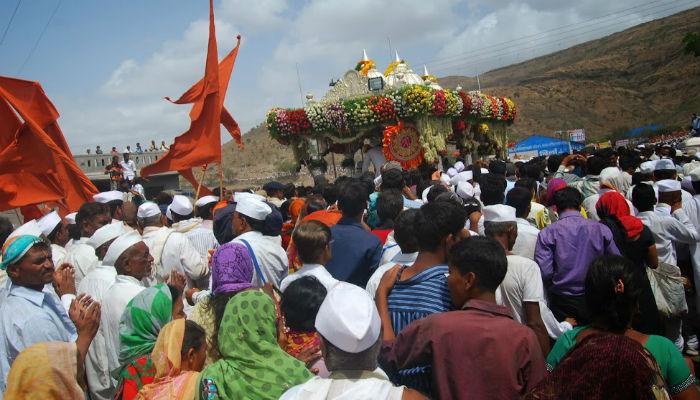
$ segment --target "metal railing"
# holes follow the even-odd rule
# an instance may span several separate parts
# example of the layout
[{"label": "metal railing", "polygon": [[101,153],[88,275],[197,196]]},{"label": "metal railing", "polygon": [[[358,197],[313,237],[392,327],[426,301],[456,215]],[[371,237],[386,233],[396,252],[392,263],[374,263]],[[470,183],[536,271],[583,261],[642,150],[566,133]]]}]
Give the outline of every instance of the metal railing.
[{"label": "metal railing", "polygon": [[[112,162],[112,156],[109,154],[84,154],[80,155],[74,155],[75,161],[86,174],[93,175],[104,174],[106,166]],[[134,153],[130,153],[130,159],[134,161],[138,172],[144,166],[151,164],[160,158],[166,151],[156,151],[154,152]],[[120,154],[119,161],[123,161],[123,157]]]}]

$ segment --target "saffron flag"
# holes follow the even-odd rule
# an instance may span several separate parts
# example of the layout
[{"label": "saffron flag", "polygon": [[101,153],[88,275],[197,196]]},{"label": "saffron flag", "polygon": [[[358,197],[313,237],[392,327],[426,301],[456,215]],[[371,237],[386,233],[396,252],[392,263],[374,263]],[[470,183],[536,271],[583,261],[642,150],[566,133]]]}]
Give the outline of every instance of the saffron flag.
[{"label": "saffron flag", "polygon": [[77,165],[57,121],[59,114],[44,92],[39,83],[6,77],[0,77],[0,210],[50,202],[55,202],[63,215],[76,210],[84,203],[91,200],[97,189]]},{"label": "saffron flag", "polygon": [[[224,108],[223,103],[240,45],[240,35],[236,47],[218,64],[218,58],[214,20],[213,1],[210,0],[210,12],[209,39],[204,77],[190,88],[178,99],[174,101],[167,99],[177,104],[193,104],[190,114],[191,123],[189,129],[175,139],[168,152],[155,162],[141,169],[141,175],[145,177],[158,173],[169,171],[177,171],[195,187],[199,186],[192,172],[192,168],[217,162],[221,163],[221,142],[219,125],[223,124],[226,129],[240,142],[240,129],[230,113]],[[202,187],[202,193],[209,193],[208,189]]]}]

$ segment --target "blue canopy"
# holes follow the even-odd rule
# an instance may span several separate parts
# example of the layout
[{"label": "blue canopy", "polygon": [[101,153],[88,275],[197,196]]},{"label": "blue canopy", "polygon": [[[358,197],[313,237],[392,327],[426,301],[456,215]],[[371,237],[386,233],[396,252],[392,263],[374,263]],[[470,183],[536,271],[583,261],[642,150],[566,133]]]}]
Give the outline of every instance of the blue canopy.
[{"label": "blue canopy", "polygon": [[661,125],[656,124],[652,124],[650,125],[641,126],[639,127],[630,129],[626,134],[627,137],[634,137],[638,136],[647,131],[656,131],[664,127]]},{"label": "blue canopy", "polygon": [[526,153],[536,152],[538,156],[557,154],[568,153],[572,150],[580,150],[586,145],[578,142],[569,142],[550,137],[538,135],[531,135],[526,139],[516,144],[513,148],[509,149],[509,154]]}]

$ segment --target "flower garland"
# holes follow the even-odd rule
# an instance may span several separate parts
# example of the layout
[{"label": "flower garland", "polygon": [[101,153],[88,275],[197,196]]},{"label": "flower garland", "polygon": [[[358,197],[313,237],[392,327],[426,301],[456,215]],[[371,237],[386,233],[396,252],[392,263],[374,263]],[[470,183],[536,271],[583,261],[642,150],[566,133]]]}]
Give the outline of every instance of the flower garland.
[{"label": "flower garland", "polygon": [[[414,127],[405,132],[405,126],[402,121],[397,124],[388,126],[384,129],[382,142],[383,144],[383,152],[387,160],[392,161],[397,161],[401,164],[403,168],[407,170],[416,168],[422,164],[424,151],[418,149],[421,145],[419,136]],[[400,148],[407,153],[403,157],[396,157],[391,148]]]},{"label": "flower garland", "polygon": [[375,61],[371,60],[362,60],[357,63],[357,64],[354,71],[358,71],[362,76],[367,76],[369,70],[370,70],[376,67]]},{"label": "flower garland", "polygon": [[294,136],[301,135],[330,134],[342,138],[350,138],[359,130],[370,129],[378,125],[382,126],[400,119],[413,119],[425,117],[440,117],[454,119],[465,119],[472,123],[501,121],[507,123],[512,123],[516,116],[516,106],[510,98],[496,97],[477,92],[461,92],[445,89],[435,89],[425,85],[406,85],[397,89],[389,90],[382,94],[336,101],[332,103],[313,103],[301,109],[287,109],[275,108],[269,111],[266,117],[266,126],[271,136],[278,140],[282,139],[286,141]]}]

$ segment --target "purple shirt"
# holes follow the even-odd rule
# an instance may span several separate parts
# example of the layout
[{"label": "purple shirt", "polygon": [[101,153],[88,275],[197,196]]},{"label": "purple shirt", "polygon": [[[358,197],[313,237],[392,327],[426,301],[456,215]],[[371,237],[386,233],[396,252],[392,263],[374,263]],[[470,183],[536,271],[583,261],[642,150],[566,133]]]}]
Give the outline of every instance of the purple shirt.
[{"label": "purple shirt", "polygon": [[559,295],[583,295],[585,279],[589,265],[598,257],[604,255],[620,255],[619,251],[614,242],[612,233],[608,227],[598,222],[586,219],[577,211],[566,211],[561,213],[558,221],[542,230],[539,234],[535,250],[535,260],[539,265],[542,274],[542,278],[548,292]]}]

